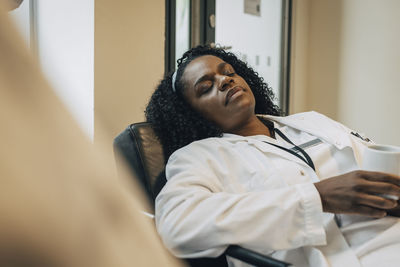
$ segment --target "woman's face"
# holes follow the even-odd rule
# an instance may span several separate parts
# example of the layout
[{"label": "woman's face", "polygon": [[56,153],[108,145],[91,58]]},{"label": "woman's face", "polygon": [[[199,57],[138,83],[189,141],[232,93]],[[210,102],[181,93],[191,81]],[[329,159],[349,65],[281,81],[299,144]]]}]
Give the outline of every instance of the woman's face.
[{"label": "woman's face", "polygon": [[182,77],[184,88],[184,95],[190,105],[207,119],[215,123],[226,132],[233,133],[246,123],[249,118],[254,115],[255,103],[255,98],[247,82],[240,76],[236,74],[232,66],[216,56],[206,55],[195,59],[187,65]]}]

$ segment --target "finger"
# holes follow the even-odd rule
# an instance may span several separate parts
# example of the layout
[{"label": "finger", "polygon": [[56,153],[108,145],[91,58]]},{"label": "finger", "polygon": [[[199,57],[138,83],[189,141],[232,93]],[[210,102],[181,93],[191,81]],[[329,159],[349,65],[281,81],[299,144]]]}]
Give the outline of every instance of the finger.
[{"label": "finger", "polygon": [[360,174],[364,179],[372,181],[377,181],[390,183],[395,185],[400,186],[400,176],[392,174],[380,172],[364,171],[360,171]]},{"label": "finger", "polygon": [[380,194],[391,195],[395,196],[400,197],[400,186],[394,185],[390,183],[384,182],[367,181],[363,186],[362,191],[366,193],[373,194]]},{"label": "finger", "polygon": [[398,204],[396,200],[388,199],[381,196],[375,195],[363,194],[359,194],[357,198],[357,203],[366,206],[373,208],[382,209],[390,209],[395,208]]},{"label": "finger", "polygon": [[387,214],[387,212],[383,210],[369,207],[367,206],[359,206],[359,207],[356,214],[370,217],[379,218],[385,217]]}]

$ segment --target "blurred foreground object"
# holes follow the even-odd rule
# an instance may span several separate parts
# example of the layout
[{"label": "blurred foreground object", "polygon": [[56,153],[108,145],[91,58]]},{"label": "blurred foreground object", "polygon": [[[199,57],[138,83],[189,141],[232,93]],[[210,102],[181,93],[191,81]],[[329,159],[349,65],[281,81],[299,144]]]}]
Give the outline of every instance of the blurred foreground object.
[{"label": "blurred foreground object", "polygon": [[110,145],[100,141],[95,148],[82,132],[43,78],[37,65],[32,59],[7,16],[2,0],[0,6],[0,175],[0,266],[69,266],[74,267],[101,266],[179,266],[178,262],[170,256],[162,246],[154,230],[151,220],[142,215],[143,204],[141,192],[130,181],[117,178],[114,168],[112,155],[106,155],[104,147]]},{"label": "blurred foreground object", "polygon": [[23,0],[0,0],[0,5],[1,4],[4,4],[2,3],[1,2],[4,2],[5,7],[7,11],[9,11],[13,10],[17,8],[22,4]]}]

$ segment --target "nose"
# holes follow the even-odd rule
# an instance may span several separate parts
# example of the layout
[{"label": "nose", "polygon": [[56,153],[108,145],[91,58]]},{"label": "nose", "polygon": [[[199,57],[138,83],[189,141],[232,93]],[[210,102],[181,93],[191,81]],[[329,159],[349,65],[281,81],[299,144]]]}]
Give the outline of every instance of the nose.
[{"label": "nose", "polygon": [[220,91],[225,91],[228,87],[229,89],[229,85],[234,81],[232,77],[225,75],[220,75],[219,80],[219,87],[218,87]]}]

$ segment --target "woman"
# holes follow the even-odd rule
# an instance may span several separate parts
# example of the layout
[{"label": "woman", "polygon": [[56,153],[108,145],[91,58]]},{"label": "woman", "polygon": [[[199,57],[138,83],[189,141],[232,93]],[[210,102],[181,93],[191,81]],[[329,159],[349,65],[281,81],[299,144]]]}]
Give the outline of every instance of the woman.
[{"label": "woman", "polygon": [[400,176],[374,172],[358,171],[363,148],[369,145],[369,141],[335,121],[315,112],[279,117],[279,111],[272,101],[272,92],[259,76],[248,66],[234,55],[223,50],[206,46],[200,46],[187,51],[179,61],[177,71],[163,80],[154,93],[146,110],[147,120],[153,123],[155,131],[164,147],[167,160],[166,173],[168,181],[156,200],[156,218],[157,228],[165,243],[175,255],[182,257],[214,257],[220,255],[229,244],[237,244],[294,263],[298,266],[372,266],[386,260],[386,266],[397,265],[400,259],[393,251],[400,249],[400,223],[398,219],[386,214],[399,215],[398,201],[379,196],[384,193],[400,197]]}]

